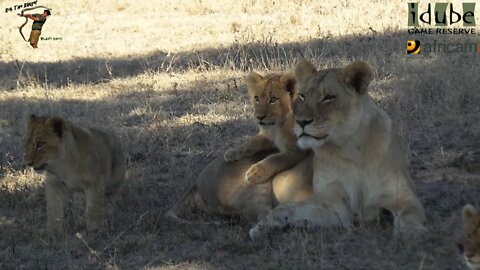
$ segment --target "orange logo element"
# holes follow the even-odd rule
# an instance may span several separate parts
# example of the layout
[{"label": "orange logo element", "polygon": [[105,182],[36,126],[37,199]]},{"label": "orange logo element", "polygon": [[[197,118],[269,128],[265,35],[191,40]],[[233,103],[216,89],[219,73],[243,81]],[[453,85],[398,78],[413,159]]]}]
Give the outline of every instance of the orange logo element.
[{"label": "orange logo element", "polygon": [[416,40],[408,40],[406,44],[407,54],[419,54],[421,50],[420,45],[420,41]]}]

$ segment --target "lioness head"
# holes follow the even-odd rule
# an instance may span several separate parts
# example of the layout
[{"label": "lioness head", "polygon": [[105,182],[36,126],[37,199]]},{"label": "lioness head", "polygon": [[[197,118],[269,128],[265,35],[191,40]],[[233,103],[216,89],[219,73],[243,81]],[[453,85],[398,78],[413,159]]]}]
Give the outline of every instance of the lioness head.
[{"label": "lioness head", "polygon": [[293,74],[280,75],[276,74],[267,75],[263,77],[254,72],[250,72],[246,78],[246,82],[248,87],[248,93],[251,98],[254,109],[254,113],[257,123],[262,127],[274,126],[277,123],[282,123],[287,117],[291,116],[291,99],[294,94],[295,80]]},{"label": "lioness head", "polygon": [[480,269],[480,216],[475,208],[471,205],[465,205],[463,209],[463,226],[467,236],[467,239],[463,248],[464,257],[466,262],[470,269],[476,270]]},{"label": "lioness head", "polygon": [[44,171],[50,163],[60,158],[62,149],[61,146],[62,144],[61,139],[64,134],[66,127],[66,122],[61,118],[53,116],[52,117],[44,116],[38,117],[32,114],[28,119],[27,128],[25,150],[25,164],[32,167],[35,171],[40,172]]},{"label": "lioness head", "polygon": [[362,111],[361,100],[367,93],[368,86],[373,76],[373,71],[369,64],[362,62],[354,62],[344,68],[328,69],[317,71],[312,64],[302,59],[297,65],[295,71],[298,91],[293,100],[293,111],[295,118],[295,124],[294,131],[298,138],[298,143],[301,148],[311,148],[319,146],[329,140],[335,141],[340,138],[346,139],[357,130],[363,113]]}]

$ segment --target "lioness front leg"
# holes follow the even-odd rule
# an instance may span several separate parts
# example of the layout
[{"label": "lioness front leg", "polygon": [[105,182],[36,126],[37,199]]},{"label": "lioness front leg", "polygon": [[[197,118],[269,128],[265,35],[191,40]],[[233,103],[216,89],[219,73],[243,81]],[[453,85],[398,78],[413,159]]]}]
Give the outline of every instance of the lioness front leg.
[{"label": "lioness front leg", "polygon": [[261,134],[258,134],[253,137],[247,140],[247,141],[240,145],[227,150],[224,156],[225,161],[230,162],[236,161],[244,158],[252,156],[259,152],[274,149],[275,147],[274,143]]},{"label": "lioness front leg", "polygon": [[289,152],[273,154],[262,160],[252,165],[246,173],[246,181],[251,184],[258,184],[263,183],[267,181],[277,174],[294,166],[300,161],[305,158],[308,152],[304,151],[293,151]]},{"label": "lioness front leg", "polygon": [[249,235],[252,240],[260,238],[270,230],[276,228],[282,228],[288,225],[303,227],[306,226],[323,226],[327,227],[332,226],[339,226],[346,227],[351,226],[353,216],[347,201],[346,194],[341,186],[336,183],[331,183],[323,192],[315,194],[309,199],[303,202],[297,203],[285,203],[281,204],[272,210],[268,215],[252,228],[249,231]]},{"label": "lioness front leg", "polygon": [[105,186],[103,181],[99,182],[95,182],[90,184],[87,188],[85,192],[86,198],[86,205],[87,227],[87,231],[92,232],[96,231],[102,227],[105,209]]},{"label": "lioness front leg", "polygon": [[394,234],[397,236],[410,236],[425,234],[428,230],[422,225],[425,220],[425,213],[422,205],[413,192],[409,192],[409,194],[392,194],[383,197],[380,205],[394,215]]},{"label": "lioness front leg", "polygon": [[46,181],[46,188],[47,216],[47,229],[50,234],[55,237],[59,235],[63,230],[64,226],[64,208],[66,193],[65,189],[62,182],[57,179],[53,176],[47,176]]}]

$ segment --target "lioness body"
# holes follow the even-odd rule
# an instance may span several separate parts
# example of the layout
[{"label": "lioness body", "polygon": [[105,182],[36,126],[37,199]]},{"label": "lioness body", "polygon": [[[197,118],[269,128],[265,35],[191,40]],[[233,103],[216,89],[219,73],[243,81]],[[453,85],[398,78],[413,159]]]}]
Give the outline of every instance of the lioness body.
[{"label": "lioness body", "polygon": [[32,115],[29,120],[27,128],[27,138],[25,158],[26,163],[34,168],[38,172],[46,171],[47,229],[54,234],[63,229],[65,197],[69,191],[83,191],[85,195],[87,224],[87,229],[92,232],[102,226],[105,210],[111,211],[110,205],[112,198],[118,191],[125,178],[125,159],[122,146],[117,137],[112,134],[97,129],[80,127],[70,123],[58,117],[37,117]]},{"label": "lioness body", "polygon": [[304,200],[312,194],[312,188],[311,181],[313,172],[311,166],[312,155],[308,156],[308,152],[300,150],[296,144],[296,137],[293,131],[293,116],[290,105],[292,96],[294,92],[294,78],[290,75],[279,75],[273,74],[262,77],[255,73],[250,73],[247,77],[247,83],[255,114],[260,129],[259,133],[242,144],[227,151],[223,158],[218,158],[209,163],[200,174],[194,187],[169,211],[167,215],[173,217],[188,210],[196,208],[212,214],[233,215],[239,215],[253,221],[264,216],[279,202]]},{"label": "lioness body", "polygon": [[299,93],[292,103],[296,122],[295,130],[300,147],[314,150],[313,167],[314,172],[313,181],[314,196],[300,203],[284,203],[275,208],[271,213],[250,230],[250,237],[256,238],[269,229],[281,227],[291,224],[307,224],[317,226],[350,226],[354,220],[367,221],[378,217],[379,213],[384,209],[393,213],[396,232],[411,231],[423,231],[424,210],[415,193],[405,157],[393,132],[391,120],[385,112],[376,105],[367,93],[367,88],[373,74],[370,66],[363,62],[356,62],[342,69],[330,69],[318,71],[308,62],[302,61],[297,65],[296,72]]}]

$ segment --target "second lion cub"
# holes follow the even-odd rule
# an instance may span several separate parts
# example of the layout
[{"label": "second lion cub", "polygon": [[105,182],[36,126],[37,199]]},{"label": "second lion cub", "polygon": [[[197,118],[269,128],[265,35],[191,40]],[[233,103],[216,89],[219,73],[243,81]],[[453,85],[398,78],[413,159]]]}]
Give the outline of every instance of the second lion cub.
[{"label": "second lion cub", "polygon": [[253,156],[259,152],[275,149],[279,150],[279,153],[275,153],[252,165],[246,173],[246,181],[252,184],[259,184],[267,181],[280,172],[290,168],[296,164],[306,156],[306,152],[299,149],[296,143],[297,139],[293,131],[293,115],[291,107],[291,99],[295,91],[295,78],[293,74],[287,74],[283,75],[275,74],[270,74],[263,77],[255,72],[251,72],[246,78],[249,95],[251,98],[254,109],[254,114],[260,130],[258,134],[249,139],[242,144],[226,151],[224,157],[225,161],[230,162]]},{"label": "second lion cub", "polygon": [[107,132],[91,128],[84,128],[73,124],[57,116],[39,116],[31,115],[28,120],[25,150],[25,162],[37,172],[46,172],[45,184],[47,207],[47,229],[54,237],[63,230],[64,222],[64,213],[65,197],[69,191],[83,191],[85,195],[86,207],[87,231],[94,231],[102,227],[105,214],[110,208],[111,199],[118,191],[125,178],[125,158],[122,146],[117,137]]}]

